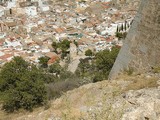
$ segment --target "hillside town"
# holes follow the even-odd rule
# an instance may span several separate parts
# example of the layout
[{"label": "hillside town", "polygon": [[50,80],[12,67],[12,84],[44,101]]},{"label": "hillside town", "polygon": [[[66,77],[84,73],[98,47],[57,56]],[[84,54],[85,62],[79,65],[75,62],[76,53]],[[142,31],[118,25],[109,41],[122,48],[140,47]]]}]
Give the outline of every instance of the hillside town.
[{"label": "hillside town", "polygon": [[[117,38],[115,32],[116,34],[117,29],[126,24],[127,26],[126,28],[121,30],[121,32],[127,32],[134,17],[137,11],[133,4],[130,5],[130,7],[126,7],[118,8],[112,1],[108,0],[78,0],[72,1],[70,0],[66,2],[61,1],[43,0],[0,0],[0,64],[1,65],[11,60],[15,56],[21,56],[26,60],[30,62],[35,64],[39,62],[38,57],[46,56],[50,58],[48,64],[52,64],[56,58],[60,58],[60,54],[55,53],[52,46],[52,42],[60,42],[64,40],[68,40],[71,41],[70,46],[70,55],[71,59],[83,57],[86,50],[90,49],[96,52],[106,49],[112,50],[110,49],[114,46],[122,47],[123,43],[123,40]],[[74,45],[75,40],[78,44],[78,46]],[[138,3],[134,2],[136,7]],[[123,2],[123,0],[120,1]]]}]

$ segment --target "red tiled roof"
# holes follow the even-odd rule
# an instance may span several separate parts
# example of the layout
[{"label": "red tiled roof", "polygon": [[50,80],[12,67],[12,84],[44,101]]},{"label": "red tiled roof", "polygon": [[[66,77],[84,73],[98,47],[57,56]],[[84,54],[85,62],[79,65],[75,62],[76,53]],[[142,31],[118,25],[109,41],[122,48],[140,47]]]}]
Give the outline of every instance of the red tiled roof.
[{"label": "red tiled roof", "polygon": [[50,58],[51,58],[59,56],[55,53],[53,52],[49,52],[44,55]]},{"label": "red tiled roof", "polygon": [[57,28],[54,30],[58,33],[62,33],[66,30],[63,28]]},{"label": "red tiled roof", "polygon": [[120,48],[123,46],[116,45],[115,47]]},{"label": "red tiled roof", "polygon": [[47,64],[51,64],[57,61],[59,58],[58,56],[55,56],[50,59],[49,60]]},{"label": "red tiled roof", "polygon": [[0,46],[3,46],[3,43],[6,41],[4,40],[0,40]]},{"label": "red tiled roof", "polygon": [[7,60],[5,59],[9,58],[13,56],[13,54],[6,54],[2,56],[0,56],[1,61],[2,60]]}]

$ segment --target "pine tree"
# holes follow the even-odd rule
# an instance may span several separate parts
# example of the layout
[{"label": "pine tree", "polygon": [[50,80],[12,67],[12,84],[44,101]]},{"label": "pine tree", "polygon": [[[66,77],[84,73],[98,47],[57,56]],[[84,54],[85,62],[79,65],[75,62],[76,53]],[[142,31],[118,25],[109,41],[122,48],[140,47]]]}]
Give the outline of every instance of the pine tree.
[{"label": "pine tree", "polygon": [[123,24],[122,22],[121,28],[122,32],[124,28],[123,25]]},{"label": "pine tree", "polygon": [[128,27],[129,29],[130,25],[128,22]]},{"label": "pine tree", "polygon": [[127,21],[125,21],[125,25],[124,28],[126,32],[127,29]]},{"label": "pine tree", "polygon": [[117,28],[116,33],[120,32],[119,31],[119,28],[117,24]]},{"label": "pine tree", "polygon": [[133,22],[133,19],[130,23],[131,26]]}]

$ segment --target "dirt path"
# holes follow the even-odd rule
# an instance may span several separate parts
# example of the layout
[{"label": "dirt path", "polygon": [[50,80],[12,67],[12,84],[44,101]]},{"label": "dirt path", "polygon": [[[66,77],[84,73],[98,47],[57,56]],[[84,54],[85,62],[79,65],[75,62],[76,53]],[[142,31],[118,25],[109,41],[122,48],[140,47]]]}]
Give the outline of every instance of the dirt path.
[{"label": "dirt path", "polygon": [[82,59],[86,58],[86,56],[80,56],[76,57],[72,60],[71,61],[69,65],[68,66],[68,70],[72,72],[73,74],[75,72],[78,66],[78,64],[81,62],[79,61],[82,57]]}]

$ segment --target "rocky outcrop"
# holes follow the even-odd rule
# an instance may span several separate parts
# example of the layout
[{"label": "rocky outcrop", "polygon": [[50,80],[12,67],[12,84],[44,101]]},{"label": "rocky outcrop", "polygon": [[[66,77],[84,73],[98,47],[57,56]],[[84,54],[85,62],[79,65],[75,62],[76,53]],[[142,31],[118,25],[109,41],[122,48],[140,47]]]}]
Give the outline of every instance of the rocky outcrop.
[{"label": "rocky outcrop", "polygon": [[159,100],[160,94],[160,89],[156,89],[152,88],[153,89],[144,89],[136,91],[130,91],[126,93],[126,95],[125,100],[126,100],[131,104],[132,104],[131,106],[127,108],[125,113],[123,114],[122,119],[123,120],[160,120],[160,98]]},{"label": "rocky outcrop", "polygon": [[160,1],[158,0],[142,0],[140,7],[136,16],[134,20],[131,28],[125,40],[124,45],[121,50],[111,71],[109,76],[110,80],[118,76],[117,75],[125,70],[132,69],[137,72],[144,72],[149,71],[152,67],[160,65],[160,59],[159,61],[160,55]]}]

